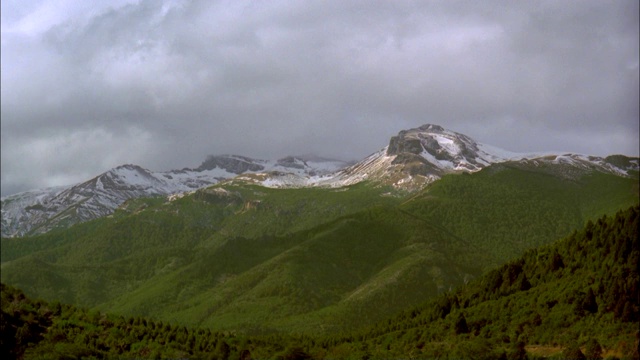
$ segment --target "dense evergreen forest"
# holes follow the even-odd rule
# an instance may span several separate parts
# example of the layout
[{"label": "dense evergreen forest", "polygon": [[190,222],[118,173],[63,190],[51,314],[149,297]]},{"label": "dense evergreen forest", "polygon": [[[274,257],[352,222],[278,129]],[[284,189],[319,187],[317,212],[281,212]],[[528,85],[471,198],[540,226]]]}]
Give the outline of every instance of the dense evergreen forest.
[{"label": "dense evergreen forest", "polygon": [[636,206],[613,216],[603,217],[555,243],[527,251],[524,255],[456,289],[361,331],[317,336],[297,336],[282,334],[259,336],[229,331],[224,332],[184,326],[137,316],[131,317],[118,316],[59,303],[31,299],[18,289],[2,284],[1,355],[3,359],[14,358],[38,359],[103,358],[188,358],[221,359],[277,358],[281,359],[332,358],[374,359],[409,358],[535,359],[548,357],[561,359],[638,358],[639,284],[638,264],[640,257],[638,237],[640,207]]}]

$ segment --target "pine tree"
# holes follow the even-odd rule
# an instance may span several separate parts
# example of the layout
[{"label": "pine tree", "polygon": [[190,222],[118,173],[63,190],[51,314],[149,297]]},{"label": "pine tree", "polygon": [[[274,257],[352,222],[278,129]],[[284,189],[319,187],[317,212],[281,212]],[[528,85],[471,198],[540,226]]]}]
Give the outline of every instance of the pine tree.
[{"label": "pine tree", "polygon": [[597,312],[598,310],[598,306],[596,300],[595,294],[591,288],[590,287],[586,295],[583,303],[582,306],[584,310],[592,314]]},{"label": "pine tree", "polygon": [[456,335],[465,334],[469,332],[469,330],[468,325],[463,313],[460,313],[455,323],[454,327]]},{"label": "pine tree", "polygon": [[520,341],[515,344],[515,348],[511,351],[508,357],[509,360],[524,360],[528,359],[528,357],[525,348],[525,343],[522,341]]},{"label": "pine tree", "polygon": [[228,344],[225,341],[219,340],[216,347],[216,352],[221,360],[228,360],[229,358],[230,352],[230,348]]},{"label": "pine tree", "polygon": [[562,355],[564,359],[577,360],[585,360],[587,359],[578,346],[574,344],[572,344],[563,350]]},{"label": "pine tree", "polygon": [[586,346],[585,353],[586,358],[590,360],[598,360],[602,359],[602,349],[600,345],[596,339],[591,339],[587,342]]}]

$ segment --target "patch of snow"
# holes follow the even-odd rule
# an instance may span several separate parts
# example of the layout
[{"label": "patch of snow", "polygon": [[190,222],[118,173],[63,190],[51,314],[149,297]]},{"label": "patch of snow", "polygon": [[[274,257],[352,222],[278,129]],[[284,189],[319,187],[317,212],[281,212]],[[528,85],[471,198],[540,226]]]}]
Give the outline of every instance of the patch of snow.
[{"label": "patch of snow", "polygon": [[96,180],[96,188],[97,190],[101,190],[104,191],[104,186],[99,176]]},{"label": "patch of snow", "polygon": [[438,144],[450,154],[454,156],[459,154],[461,153],[461,149],[460,148],[450,136],[446,136],[439,134],[432,134],[434,135],[430,135],[438,142]]},{"label": "patch of snow", "polygon": [[525,159],[529,159],[538,158],[551,155],[558,154],[551,152],[541,152],[521,153],[508,151],[501,148],[486,144],[480,143],[476,143],[477,146],[482,156],[480,157],[491,163],[510,161],[517,161]]},{"label": "patch of snow", "polygon": [[424,158],[430,163],[437,166],[438,168],[443,169],[454,169],[457,167],[456,166],[453,162],[445,160],[439,160],[437,159],[427,151],[423,151],[420,155]]}]

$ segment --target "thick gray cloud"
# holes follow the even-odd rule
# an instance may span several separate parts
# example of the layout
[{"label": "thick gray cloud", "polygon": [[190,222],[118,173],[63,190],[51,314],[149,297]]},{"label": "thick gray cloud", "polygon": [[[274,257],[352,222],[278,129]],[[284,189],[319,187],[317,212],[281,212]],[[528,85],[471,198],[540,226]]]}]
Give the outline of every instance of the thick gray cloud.
[{"label": "thick gray cloud", "polygon": [[356,160],[386,145],[388,138],[403,129],[431,122],[512,151],[568,151],[599,155],[620,153],[637,156],[639,127],[638,1],[538,1],[526,2],[426,1],[179,1],[2,1],[2,68],[1,91],[2,195],[33,188],[74,183],[124,163],[134,163],[156,170],[197,166],[207,154],[232,153],[261,158],[307,153]]}]

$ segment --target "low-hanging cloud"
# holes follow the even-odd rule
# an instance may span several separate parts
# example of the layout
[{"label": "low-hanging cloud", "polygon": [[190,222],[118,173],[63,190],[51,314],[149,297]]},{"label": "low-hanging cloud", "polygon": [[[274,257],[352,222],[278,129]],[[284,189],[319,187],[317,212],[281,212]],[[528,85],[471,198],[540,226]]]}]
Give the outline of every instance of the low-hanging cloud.
[{"label": "low-hanging cloud", "polygon": [[398,131],[432,122],[511,151],[571,151],[597,155],[616,153],[638,155],[638,1],[523,2],[297,1],[119,1],[94,2],[89,6],[66,1],[2,2],[2,196],[26,189],[80,181],[122,163],[134,163],[156,170],[197,166],[208,154],[233,153],[261,158],[307,153],[356,160],[386,145],[388,138]]}]

